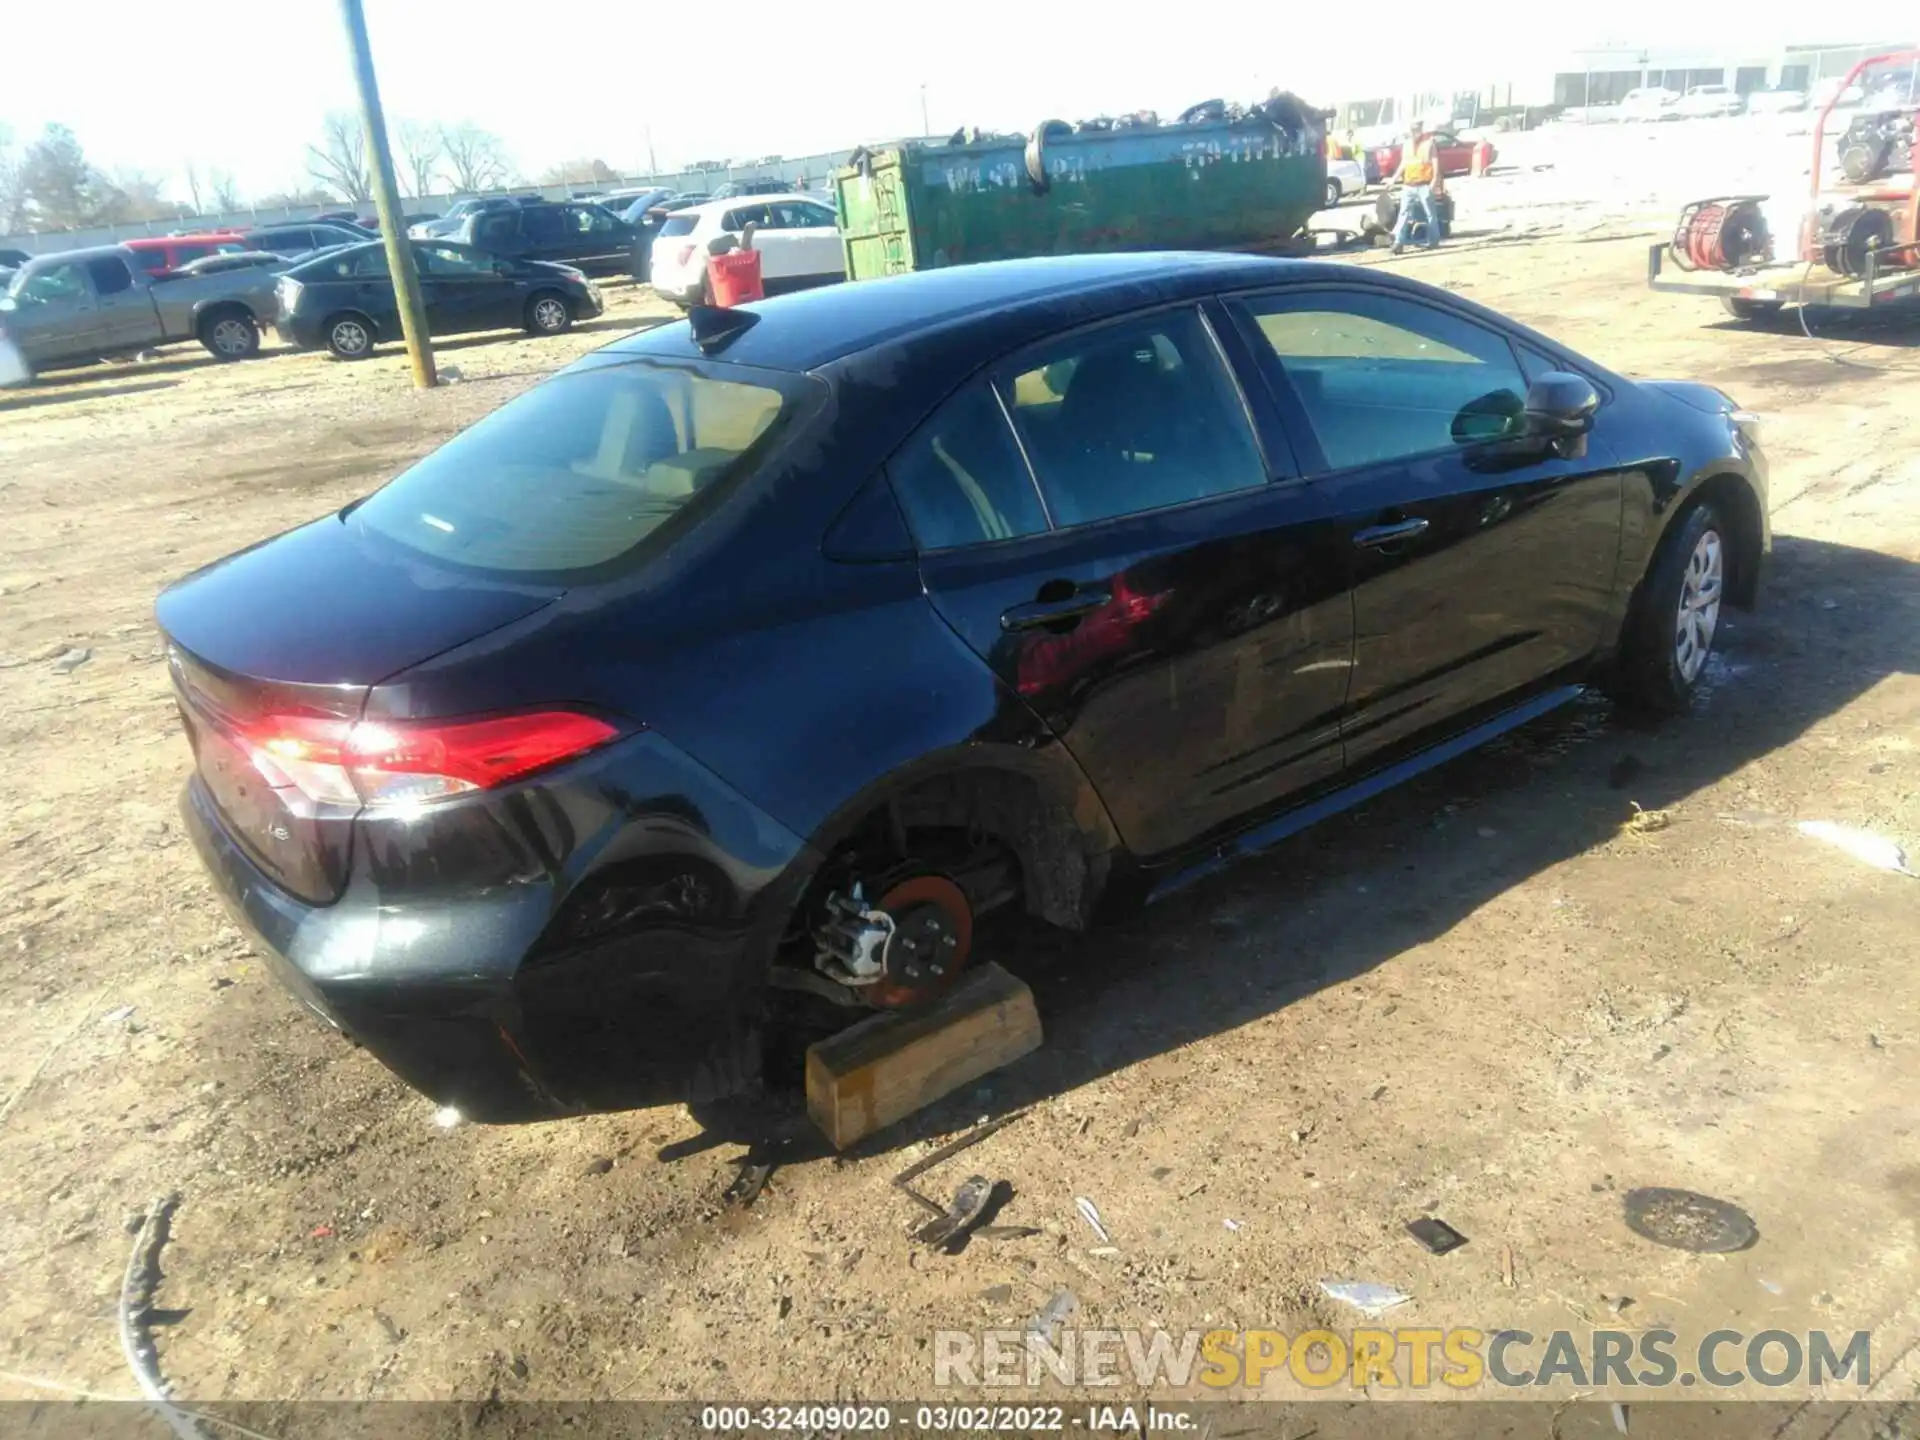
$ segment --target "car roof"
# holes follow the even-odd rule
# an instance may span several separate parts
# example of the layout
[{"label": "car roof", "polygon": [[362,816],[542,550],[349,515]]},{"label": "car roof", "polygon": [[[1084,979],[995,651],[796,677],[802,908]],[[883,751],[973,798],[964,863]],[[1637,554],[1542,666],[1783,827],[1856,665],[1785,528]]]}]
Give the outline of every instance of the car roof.
[{"label": "car roof", "polygon": [[701,218],[711,215],[718,215],[747,204],[763,204],[781,201],[803,201],[815,204],[822,203],[819,197],[796,191],[780,191],[768,193],[744,193],[718,200],[712,200],[686,208],[676,213]]},{"label": "car roof", "polygon": [[41,262],[53,262],[68,263],[110,257],[126,258],[128,252],[126,245],[117,243],[52,252],[31,256],[28,263],[37,265]]},{"label": "car roof", "polygon": [[[912,340],[938,328],[959,364],[973,351],[998,353],[1108,314],[1316,273],[1353,278],[1348,267],[1217,252],[1149,252],[1045,257],[965,265],[811,289],[748,307],[765,320],[744,331],[716,357],[727,362],[804,372],[897,341]],[[599,353],[699,357],[688,324],[679,321],[616,342]]]}]

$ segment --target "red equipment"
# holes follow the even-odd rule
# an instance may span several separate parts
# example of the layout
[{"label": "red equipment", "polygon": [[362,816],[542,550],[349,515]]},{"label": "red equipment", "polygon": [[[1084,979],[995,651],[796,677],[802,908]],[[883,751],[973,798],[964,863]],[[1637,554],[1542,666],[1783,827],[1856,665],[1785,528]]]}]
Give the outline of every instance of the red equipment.
[{"label": "red equipment", "polygon": [[[1847,74],[1834,95],[1822,109],[1814,126],[1809,210],[1803,218],[1799,239],[1800,257],[1806,261],[1825,262],[1833,243],[1828,227],[1823,227],[1818,213],[1827,123],[1841,96],[1865,71],[1900,63],[1920,64],[1920,50],[1908,50],[1870,57],[1857,63]],[[1905,195],[1860,197],[1905,202],[1901,210],[1892,213],[1889,229],[1907,248],[1890,252],[1883,258],[1895,265],[1911,265],[1915,258],[1915,241],[1920,239],[1920,146],[1915,146],[1912,161],[1914,180],[1912,191]]]},{"label": "red equipment", "polygon": [[765,295],[762,273],[761,253],[754,250],[735,250],[727,253],[711,256],[707,262],[709,286],[713,306],[725,308],[763,299]]}]

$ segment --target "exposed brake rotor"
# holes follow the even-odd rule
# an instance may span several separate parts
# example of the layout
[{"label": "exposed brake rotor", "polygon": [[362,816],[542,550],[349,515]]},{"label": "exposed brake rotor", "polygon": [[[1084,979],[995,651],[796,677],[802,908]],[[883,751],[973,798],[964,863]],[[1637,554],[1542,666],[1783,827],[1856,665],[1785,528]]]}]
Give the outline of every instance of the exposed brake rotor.
[{"label": "exposed brake rotor", "polygon": [[815,932],[818,968],[831,979],[854,990],[863,1002],[879,1008],[898,1008],[927,999],[951,985],[971,954],[973,910],[962,887],[944,874],[921,873],[893,880],[874,903],[867,903],[856,883],[850,896],[835,894],[827,898],[827,920]]}]

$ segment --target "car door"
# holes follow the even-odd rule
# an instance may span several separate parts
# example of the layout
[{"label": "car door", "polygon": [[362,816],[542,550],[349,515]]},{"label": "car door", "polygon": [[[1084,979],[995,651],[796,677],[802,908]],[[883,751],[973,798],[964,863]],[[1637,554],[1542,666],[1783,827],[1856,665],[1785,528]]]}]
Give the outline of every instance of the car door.
[{"label": "car door", "polygon": [[475,249],[441,241],[415,243],[414,250],[431,331],[437,334],[500,328],[521,323],[515,279],[500,272],[499,266],[514,264]]},{"label": "car door", "polygon": [[525,207],[513,213],[517,216],[518,228],[514,254],[526,260],[555,263],[568,263],[573,240],[566,223],[563,207],[545,204]]},{"label": "car door", "polygon": [[813,280],[840,278],[845,274],[844,253],[835,213],[823,205],[806,201],[785,201],[771,205],[775,225],[790,239],[795,258],[794,275]]},{"label": "car door", "polygon": [[100,348],[136,349],[162,339],[158,317],[147,289],[136,284],[132,269],[121,255],[104,255],[86,261],[86,270],[95,298]]},{"label": "car door", "polygon": [[100,348],[101,329],[96,302],[82,262],[77,260],[37,267],[10,295],[5,320],[7,330],[29,363],[42,363],[71,356],[92,354]]},{"label": "car door", "polygon": [[1337,782],[1342,767],[1338,731],[1353,643],[1345,535],[1311,486],[1298,483],[1289,460],[1257,441],[1245,399],[1202,308],[1182,305],[1079,331],[1026,351],[960,390],[895,456],[888,473],[917,541],[925,590],[943,618],[1069,749],[1100,793],[1130,849],[1144,857],[1167,855],[1244,824],[1255,813]]},{"label": "car door", "polygon": [[568,234],[568,263],[589,269],[602,269],[612,266],[624,266],[628,259],[630,232],[608,211],[599,205],[582,205],[565,206],[564,224]]},{"label": "car door", "polygon": [[1580,458],[1567,458],[1526,433],[1524,365],[1507,333],[1438,302],[1380,289],[1349,285],[1302,285],[1238,301],[1243,334],[1258,353],[1303,463],[1346,526],[1353,583],[1355,654],[1343,739],[1349,772],[1384,764],[1579,670],[1598,643],[1613,594],[1624,485],[1615,458],[1592,436]]},{"label": "car door", "polygon": [[745,243],[744,233],[748,225],[754,226],[752,248],[762,254],[761,271],[763,283],[774,282],[769,288],[779,289],[794,272],[795,257],[788,242],[790,237],[774,228],[770,205],[744,200],[722,213],[720,220],[720,229]]}]

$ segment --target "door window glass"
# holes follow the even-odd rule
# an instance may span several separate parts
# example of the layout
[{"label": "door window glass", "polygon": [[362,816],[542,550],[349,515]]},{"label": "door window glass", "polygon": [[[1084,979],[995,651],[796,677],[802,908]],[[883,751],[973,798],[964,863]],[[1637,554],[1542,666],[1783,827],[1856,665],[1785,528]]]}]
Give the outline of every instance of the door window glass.
[{"label": "door window glass", "polygon": [[580,207],[569,212],[573,227],[577,233],[584,235],[600,235],[610,232],[613,227],[613,217],[605,211],[597,207]]},{"label": "door window glass", "polygon": [[475,243],[483,247],[494,246],[504,247],[512,244],[518,225],[518,216],[511,213],[485,215],[476,222],[474,229]]},{"label": "door window glass", "polygon": [[783,229],[810,229],[831,228],[835,226],[834,213],[820,206],[797,202],[785,202],[770,206],[775,227]]},{"label": "door window glass", "polygon": [[88,261],[87,268],[96,293],[101,296],[116,294],[130,289],[134,281],[126,262],[118,257],[103,257]]},{"label": "door window glass", "polygon": [[1329,470],[1372,464],[1515,436],[1523,432],[1527,381],[1505,337],[1443,310],[1382,295],[1325,291],[1247,301],[1266,346],[1265,355],[1297,397]]},{"label": "door window glass", "polygon": [[354,256],[351,262],[342,262],[337,266],[343,274],[350,274],[356,278],[386,277],[388,273],[387,257],[384,247],[372,247]]},{"label": "door window glass", "polygon": [[88,292],[78,264],[66,263],[39,271],[12,292],[18,298],[43,303],[70,304],[84,300]]},{"label": "door window glass", "polygon": [[1166,507],[1264,484],[1266,471],[1238,391],[1197,312],[1188,309],[1102,329],[1034,354],[1011,379],[1007,399],[1055,524],[1065,526]]},{"label": "door window glass", "polygon": [[540,245],[558,242],[567,233],[560,210],[549,207],[531,207],[518,212],[519,234],[530,245]]},{"label": "door window glass", "polygon": [[975,383],[951,400],[913,435],[888,465],[889,477],[920,549],[931,550],[1001,540],[1045,531],[1048,525],[1029,471],[996,399],[984,383]]},{"label": "door window glass", "polygon": [[770,207],[764,204],[738,207],[728,212],[725,217],[722,228],[730,232],[739,232],[749,223],[761,228],[770,228],[772,221]]},{"label": "door window glass", "polygon": [[436,277],[469,277],[492,274],[491,260],[459,247],[446,245],[416,246],[415,251],[419,269],[424,274]]}]

